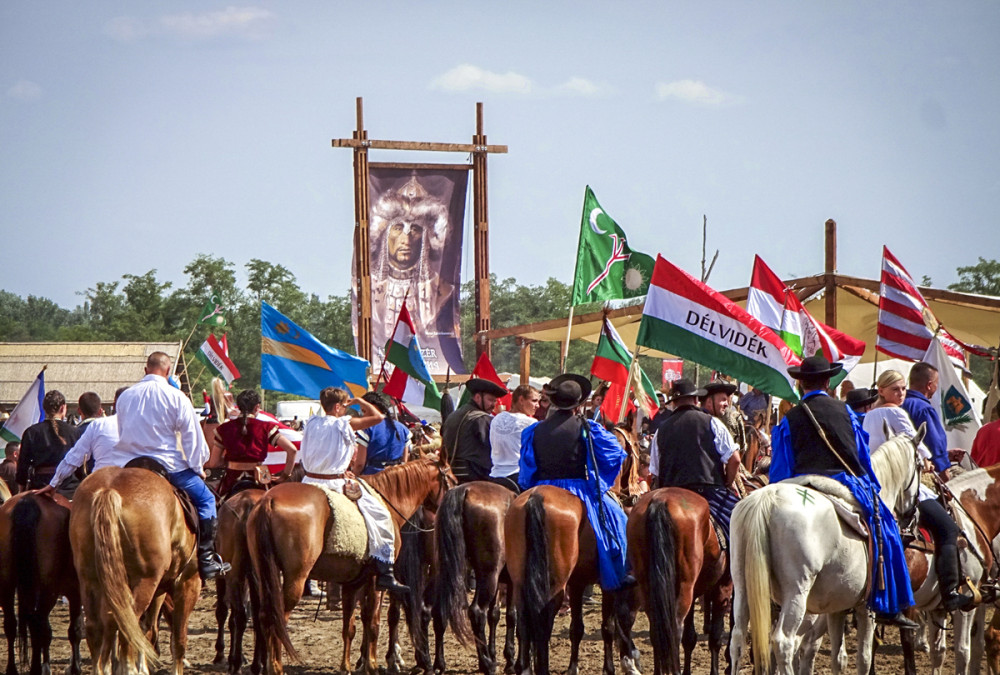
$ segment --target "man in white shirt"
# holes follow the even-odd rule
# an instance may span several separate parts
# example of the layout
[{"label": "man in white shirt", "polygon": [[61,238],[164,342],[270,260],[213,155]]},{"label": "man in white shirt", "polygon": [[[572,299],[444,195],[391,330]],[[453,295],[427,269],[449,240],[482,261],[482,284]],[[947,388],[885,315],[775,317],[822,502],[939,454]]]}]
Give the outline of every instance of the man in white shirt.
[{"label": "man in white shirt", "polygon": [[[95,416],[87,425],[83,434],[77,442],[66,454],[58,466],[50,484],[42,492],[52,492],[78,468],[91,460],[93,464],[92,471],[108,466],[122,467],[135,456],[119,453],[117,449],[119,438],[117,415],[105,416],[103,412]],[[115,406],[120,397],[127,387],[121,387],[115,393]]]},{"label": "man in white shirt", "polygon": [[518,485],[518,479],[522,431],[537,422],[534,416],[538,408],[541,395],[539,391],[527,384],[522,384],[513,390],[511,410],[502,412],[494,417],[490,426],[490,440],[492,464],[490,480],[507,487],[516,493],[520,492]]},{"label": "man in white shirt", "polygon": [[161,463],[166,469],[171,484],[187,492],[197,509],[199,520],[198,554],[199,572],[204,580],[209,580],[227,572],[231,568],[214,552],[214,541],[218,523],[215,498],[204,482],[203,466],[209,457],[210,451],[190,399],[166,381],[172,368],[169,356],[162,352],[155,352],[148,357],[143,380],[121,393],[116,406],[120,440],[115,451],[122,457],[150,457]]}]

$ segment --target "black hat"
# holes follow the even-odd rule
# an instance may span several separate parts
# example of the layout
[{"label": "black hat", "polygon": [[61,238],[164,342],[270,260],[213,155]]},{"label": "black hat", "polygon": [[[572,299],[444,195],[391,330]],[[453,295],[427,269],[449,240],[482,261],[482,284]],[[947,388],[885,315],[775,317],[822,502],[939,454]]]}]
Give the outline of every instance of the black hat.
[{"label": "black hat", "polygon": [[711,395],[719,392],[723,392],[729,395],[733,394],[737,388],[735,384],[722,380],[713,380],[705,385],[704,389],[706,393],[705,396]]},{"label": "black hat", "polygon": [[699,388],[688,378],[681,378],[674,381],[670,394],[669,403],[679,398],[690,397],[704,397],[707,393],[705,389]]},{"label": "black hat", "polygon": [[584,376],[570,373],[564,373],[551,380],[549,384],[552,391],[549,395],[552,407],[561,410],[570,410],[576,407],[591,394],[592,386],[590,380]]},{"label": "black hat", "polygon": [[876,389],[857,388],[848,392],[846,398],[846,404],[851,408],[856,411],[875,402],[878,397],[878,393]]},{"label": "black hat", "polygon": [[800,366],[794,366],[787,369],[787,371],[794,379],[804,379],[829,378],[841,372],[843,368],[842,363],[835,363],[831,364],[824,356],[816,354],[803,360]]},{"label": "black hat", "polygon": [[467,390],[473,395],[479,393],[484,393],[499,397],[505,396],[509,393],[507,389],[489,380],[478,378],[471,378],[466,383]]}]

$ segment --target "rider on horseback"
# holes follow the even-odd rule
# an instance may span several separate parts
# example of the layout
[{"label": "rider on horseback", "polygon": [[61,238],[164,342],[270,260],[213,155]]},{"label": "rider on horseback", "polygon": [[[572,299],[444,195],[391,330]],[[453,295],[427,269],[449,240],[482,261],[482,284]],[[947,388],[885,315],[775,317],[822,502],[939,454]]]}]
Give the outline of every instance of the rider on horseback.
[{"label": "rider on horseback", "polygon": [[719,418],[696,405],[698,397],[709,399],[715,396],[729,396],[736,387],[727,383],[716,383],[711,394],[707,389],[698,389],[687,377],[676,380],[671,391],[671,400],[676,406],[674,412],[663,422],[654,436],[650,455],[650,472],[657,477],[656,487],[680,487],[696,492],[707,500],[712,517],[722,528],[728,538],[731,514],[738,498],[731,488],[738,474],[740,463],[739,450],[731,434]]},{"label": "rider on horseback", "polygon": [[845,485],[861,507],[873,539],[872,560],[885,560],[883,565],[873,564],[873,575],[883,574],[883,583],[873,583],[868,605],[874,610],[877,621],[907,628],[919,627],[903,615],[901,611],[914,604],[906,562],[898,526],[891,510],[876,496],[880,486],[871,466],[867,437],[853,412],[842,402],[829,396],[826,392],[831,378],[842,370],[842,363],[832,364],[820,354],[803,360],[801,366],[788,368],[788,373],[798,381],[802,394],[801,402],[791,409],[775,430],[772,441],[771,483],[804,474],[818,474],[827,476]]},{"label": "rider on horseback", "polygon": [[609,492],[625,457],[625,451],[610,432],[594,421],[577,414],[577,410],[592,390],[590,380],[580,375],[567,373],[554,378],[550,383],[551,411],[546,419],[525,429],[522,435],[519,483],[523,491],[542,483],[568,490],[582,501],[595,535],[600,571],[601,587],[606,590],[615,590],[636,584],[634,578],[627,571],[626,527],[627,517],[621,505]]},{"label": "rider on horseback", "polygon": [[509,393],[505,388],[491,381],[480,378],[472,378],[466,382],[466,389],[471,395],[470,400],[449,415],[442,425],[441,430],[443,449],[451,464],[453,473],[460,483],[464,483],[479,480],[490,480],[490,473],[492,466],[492,457],[490,441],[490,428],[493,418],[492,414],[498,398],[505,396]]}]

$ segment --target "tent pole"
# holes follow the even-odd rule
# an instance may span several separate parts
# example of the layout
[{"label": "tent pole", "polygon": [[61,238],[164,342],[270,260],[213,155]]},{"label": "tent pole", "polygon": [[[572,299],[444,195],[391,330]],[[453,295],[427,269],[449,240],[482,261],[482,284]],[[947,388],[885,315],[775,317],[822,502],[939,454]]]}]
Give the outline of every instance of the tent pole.
[{"label": "tent pole", "polygon": [[566,373],[566,363],[567,359],[572,326],[575,306],[571,305],[567,325],[566,338],[563,345],[560,363],[560,373]]}]

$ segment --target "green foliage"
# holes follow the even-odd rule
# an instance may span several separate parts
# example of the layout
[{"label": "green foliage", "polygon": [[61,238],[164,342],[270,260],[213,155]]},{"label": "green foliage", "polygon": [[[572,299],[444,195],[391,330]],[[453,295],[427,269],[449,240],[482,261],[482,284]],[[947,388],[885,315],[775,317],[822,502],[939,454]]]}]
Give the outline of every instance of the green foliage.
[{"label": "green foliage", "polygon": [[[951,290],[1000,297],[1000,261],[987,259],[979,257],[976,265],[957,268],[959,281],[947,287]],[[988,389],[992,376],[992,364],[990,360],[979,356],[972,355],[969,362],[972,378],[984,390]]]}]

